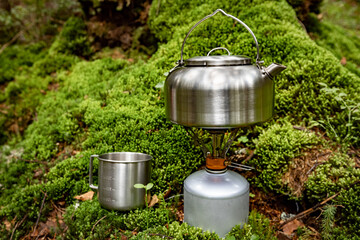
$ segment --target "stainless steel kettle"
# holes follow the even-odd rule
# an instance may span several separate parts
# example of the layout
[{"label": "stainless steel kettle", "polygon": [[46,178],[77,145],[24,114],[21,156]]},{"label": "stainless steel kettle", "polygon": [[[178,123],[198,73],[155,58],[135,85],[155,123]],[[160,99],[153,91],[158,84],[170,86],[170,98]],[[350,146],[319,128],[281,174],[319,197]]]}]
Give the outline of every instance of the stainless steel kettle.
[{"label": "stainless steel kettle", "polygon": [[[257,40],[254,34],[248,26],[237,18],[224,12],[224,11],[218,8],[215,12],[207,16],[194,25],[187,34],[183,42],[181,50],[181,58],[177,66],[171,69],[164,86],[165,91],[166,115],[169,120],[174,123],[190,127],[196,127],[208,129],[219,129],[236,128],[268,120],[273,116],[274,106],[274,86],[273,77],[283,71],[286,67],[282,65],[274,63],[267,67],[262,66],[263,61],[259,60],[259,48]],[[213,16],[219,12],[237,21],[251,33],[256,45],[257,53],[255,65],[251,65],[251,58],[242,55],[232,56],[226,48],[221,47],[213,49],[205,56],[197,56],[183,61],[183,53],[185,42],[190,34],[200,23]],[[224,48],[228,53],[228,55],[215,56],[210,56],[210,52]]]}]

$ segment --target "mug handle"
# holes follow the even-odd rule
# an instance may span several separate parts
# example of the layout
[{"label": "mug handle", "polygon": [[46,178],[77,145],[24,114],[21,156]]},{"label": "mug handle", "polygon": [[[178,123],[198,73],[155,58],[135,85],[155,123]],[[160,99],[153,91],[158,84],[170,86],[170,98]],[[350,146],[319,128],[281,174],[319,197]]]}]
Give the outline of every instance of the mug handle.
[{"label": "mug handle", "polygon": [[98,158],[98,155],[91,155],[90,157],[89,172],[89,184],[90,188],[94,189],[98,189],[98,186],[93,185],[93,160],[94,158]]}]

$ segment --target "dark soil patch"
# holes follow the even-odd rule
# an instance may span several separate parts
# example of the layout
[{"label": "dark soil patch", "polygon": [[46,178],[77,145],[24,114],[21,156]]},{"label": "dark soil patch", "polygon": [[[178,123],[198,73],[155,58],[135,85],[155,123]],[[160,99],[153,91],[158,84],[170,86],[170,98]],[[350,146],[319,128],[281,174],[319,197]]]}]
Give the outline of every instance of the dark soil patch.
[{"label": "dark soil patch", "polygon": [[93,46],[96,52],[105,47],[111,47],[109,48],[120,47],[125,51],[131,48],[142,49],[152,52],[156,49],[150,50],[148,49],[156,45],[155,39],[151,33],[146,23],[151,4],[151,0],[143,0],[139,1],[100,1],[98,6],[95,7],[93,1],[81,1],[82,7],[86,16],[88,29],[89,34],[93,40]]},{"label": "dark soil patch", "polygon": [[293,195],[297,197],[301,197],[303,193],[304,187],[309,175],[315,170],[317,166],[326,162],[333,151],[328,149],[324,149],[314,148],[299,157],[292,159],[292,163],[289,167],[288,171],[283,175],[282,180],[285,184],[286,183],[291,190]]}]

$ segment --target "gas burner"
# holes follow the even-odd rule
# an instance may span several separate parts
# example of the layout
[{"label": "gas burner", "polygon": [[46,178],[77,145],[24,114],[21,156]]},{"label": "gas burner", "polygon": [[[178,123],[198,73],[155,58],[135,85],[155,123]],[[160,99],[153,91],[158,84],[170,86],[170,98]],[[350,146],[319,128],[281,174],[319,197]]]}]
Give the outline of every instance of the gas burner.
[{"label": "gas burner", "polygon": [[227,153],[234,140],[237,135],[239,128],[227,129],[209,129],[211,130],[203,129],[194,129],[187,127],[185,127],[188,133],[193,139],[196,144],[201,147],[206,161],[206,171],[213,173],[221,173],[227,170],[227,166],[241,170],[252,170],[252,167],[232,162],[227,158]]},{"label": "gas burner", "polygon": [[[186,35],[181,48],[181,58],[177,66],[170,70],[164,85],[165,94],[166,116],[173,123],[183,125],[202,150],[206,161],[206,169],[194,173],[187,177],[184,183],[184,221],[190,225],[200,227],[205,230],[214,231],[221,237],[225,236],[235,225],[247,223],[249,209],[249,184],[246,179],[239,174],[227,168],[232,167],[247,171],[253,168],[232,162],[227,159],[227,153],[238,132],[239,128],[268,120],[273,116],[274,108],[274,86],[273,77],[287,68],[282,65],[273,63],[267,67],[263,67],[260,58],[258,42],[254,34],[248,26],[237,18],[218,9],[195,24]],[[243,55],[231,56],[230,51],[222,47],[214,48],[205,56],[193,57],[184,61],[183,52],[185,43],[190,34],[198,25],[218,12],[239,22],[253,37],[257,51],[255,65],[251,65],[252,59]],[[229,55],[209,56],[213,51],[226,50]]]}]

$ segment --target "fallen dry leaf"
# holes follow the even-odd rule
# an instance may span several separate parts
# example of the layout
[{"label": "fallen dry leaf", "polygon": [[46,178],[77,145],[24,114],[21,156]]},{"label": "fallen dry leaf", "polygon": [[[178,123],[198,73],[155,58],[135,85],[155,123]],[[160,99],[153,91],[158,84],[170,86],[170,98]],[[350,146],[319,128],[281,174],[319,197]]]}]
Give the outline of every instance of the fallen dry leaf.
[{"label": "fallen dry leaf", "polygon": [[347,61],[346,57],[342,57],[340,61],[340,62],[342,65],[346,65]]},{"label": "fallen dry leaf", "polygon": [[55,209],[51,212],[50,212],[49,216],[46,222],[46,225],[50,227],[55,227],[55,229],[58,223],[60,224],[60,225],[64,223],[63,220],[63,216],[61,211],[58,210],[60,209]]},{"label": "fallen dry leaf", "polygon": [[38,230],[35,230],[28,234],[29,237],[33,238],[37,237],[39,233]]},{"label": "fallen dry leaf", "polygon": [[72,151],[72,155],[76,155],[76,154],[80,153],[80,151],[74,150]]},{"label": "fallen dry leaf", "polygon": [[43,174],[43,170],[40,168],[38,169],[36,169],[34,174],[33,178],[38,178]]},{"label": "fallen dry leaf", "polygon": [[12,124],[9,128],[10,131],[16,133],[20,132],[19,131],[19,126],[17,122],[16,122]]},{"label": "fallen dry leaf", "polygon": [[153,207],[155,204],[159,202],[159,200],[157,196],[158,195],[153,195],[149,204],[148,207]]},{"label": "fallen dry leaf", "polygon": [[182,211],[178,211],[174,214],[176,215],[176,219],[181,222],[185,221],[184,220],[184,212]]},{"label": "fallen dry leaf", "polygon": [[11,223],[7,220],[6,220],[3,222],[5,226],[7,231],[10,231],[11,229]]},{"label": "fallen dry leaf", "polygon": [[278,240],[290,240],[293,238],[287,235],[283,232],[277,232],[276,237]]},{"label": "fallen dry leaf", "polygon": [[91,200],[93,198],[94,194],[94,192],[92,191],[90,191],[86,193],[81,195],[76,196],[73,198],[83,201]]},{"label": "fallen dry leaf", "polygon": [[164,195],[164,199],[168,198],[170,196],[171,192],[171,187],[169,184],[169,187],[165,194]]},{"label": "fallen dry leaf", "polygon": [[45,223],[41,222],[40,222],[38,226],[38,228],[31,232],[30,237],[34,237],[33,238],[41,236],[45,236],[49,234],[50,233],[50,229],[49,228]]},{"label": "fallen dry leaf", "polygon": [[300,221],[296,219],[294,219],[294,220],[284,225],[282,229],[283,231],[286,235],[290,235],[296,230],[300,227],[304,226],[304,224]]}]

